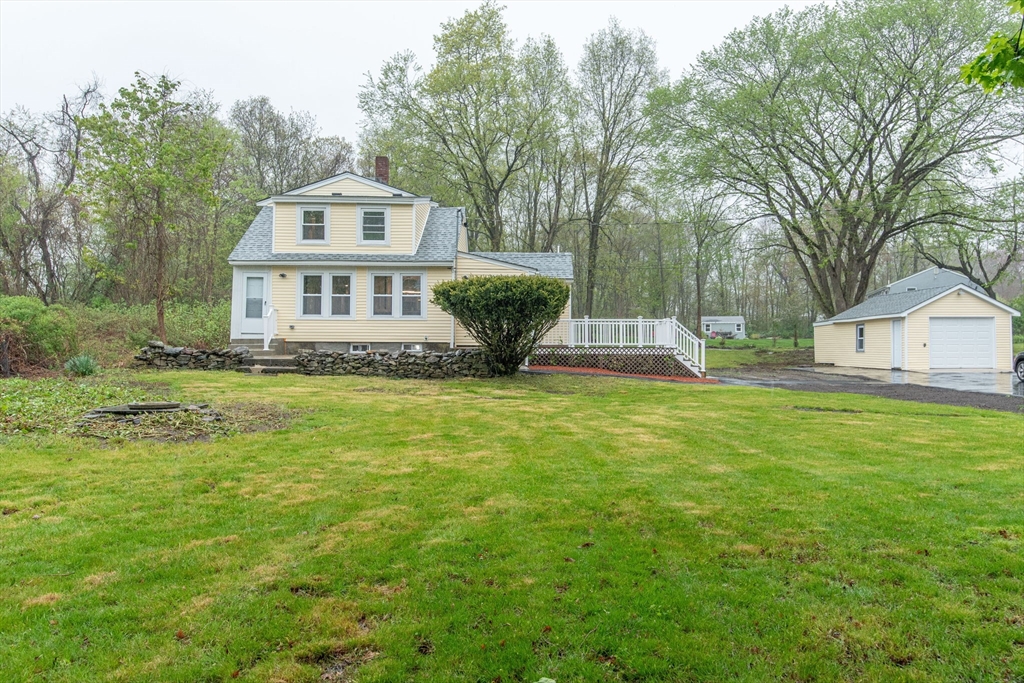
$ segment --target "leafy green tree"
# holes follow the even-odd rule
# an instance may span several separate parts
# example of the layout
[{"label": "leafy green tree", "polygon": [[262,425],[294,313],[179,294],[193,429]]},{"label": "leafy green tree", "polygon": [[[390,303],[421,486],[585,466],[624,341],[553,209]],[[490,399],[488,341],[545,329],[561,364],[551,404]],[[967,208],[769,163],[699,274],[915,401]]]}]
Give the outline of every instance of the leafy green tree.
[{"label": "leafy green tree", "polygon": [[1022,37],[1024,37],[1024,0],[1009,0],[1008,4],[1012,13],[1022,15],[1021,19],[1015,33],[999,31],[992,35],[982,53],[961,68],[961,74],[966,83],[978,83],[987,92],[1002,93],[1006,87],[1024,88],[1024,52],[1022,52]]},{"label": "leafy green tree", "polygon": [[479,238],[492,250],[501,250],[506,228],[502,204],[515,179],[527,163],[532,149],[550,136],[556,90],[546,86],[559,75],[544,67],[559,64],[544,57],[555,48],[549,40],[517,47],[509,34],[500,7],[487,1],[477,9],[444,24],[434,40],[435,65],[424,75],[412,52],[401,53],[385,63],[378,79],[370,77],[360,92],[359,106],[367,120],[361,142],[366,157],[387,152],[399,162],[392,166],[392,180],[396,184],[455,203],[467,202],[471,206]]},{"label": "leafy green tree", "polygon": [[1014,97],[992,98],[960,80],[959,66],[997,22],[984,0],[963,0],[953,3],[936,0],[851,0],[833,5],[815,5],[798,14],[786,8],[729,35],[722,45],[701,55],[696,65],[672,88],[659,91],[653,99],[661,130],[666,132],[663,164],[696,169],[729,190],[739,202],[745,218],[765,217],[776,223],[782,240],[796,260],[821,312],[830,317],[863,301],[872,286],[872,274],[888,243],[924,225],[963,223],[969,204],[962,200],[980,182],[991,182],[995,172],[990,157],[1002,142],[1020,137],[1024,128],[1024,109]]},{"label": "leafy green tree", "polygon": [[137,72],[133,86],[120,89],[117,97],[108,105],[101,104],[98,113],[83,120],[87,138],[88,165],[84,174],[92,208],[106,230],[107,240],[136,251],[140,255],[139,270],[144,288],[156,303],[158,336],[166,342],[165,305],[171,292],[173,262],[176,255],[173,234],[195,222],[193,213],[198,205],[212,206],[215,202],[214,175],[230,148],[230,138],[212,115],[214,107],[201,94],[179,100],[180,82],[163,75],[153,78]]},{"label": "leafy green tree", "polygon": [[432,287],[432,302],[454,317],[481,346],[485,353],[490,370],[497,376],[513,375],[558,321],[569,299],[569,286],[555,278],[536,276],[486,276],[440,282]]}]

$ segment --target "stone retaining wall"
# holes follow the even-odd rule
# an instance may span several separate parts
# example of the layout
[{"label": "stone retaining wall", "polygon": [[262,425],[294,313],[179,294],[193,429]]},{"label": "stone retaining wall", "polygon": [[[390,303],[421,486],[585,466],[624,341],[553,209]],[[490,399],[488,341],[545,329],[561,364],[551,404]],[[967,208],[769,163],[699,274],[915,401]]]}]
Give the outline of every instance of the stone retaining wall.
[{"label": "stone retaining wall", "polygon": [[211,350],[186,347],[169,347],[158,341],[152,341],[135,356],[135,368],[231,370],[244,366],[251,357],[250,349],[244,347],[228,348]]},{"label": "stone retaining wall", "polygon": [[531,356],[529,362],[530,366],[545,366],[600,369],[629,374],[650,375],[670,377],[697,377],[697,375],[675,357],[672,352],[664,349],[631,348],[543,347],[536,350]]},{"label": "stone retaining wall", "polygon": [[300,351],[295,358],[295,363],[306,375],[362,375],[420,379],[463,377],[489,377],[490,373],[484,360],[482,352],[478,350],[460,349],[446,352],[374,352],[359,354],[331,351]]}]

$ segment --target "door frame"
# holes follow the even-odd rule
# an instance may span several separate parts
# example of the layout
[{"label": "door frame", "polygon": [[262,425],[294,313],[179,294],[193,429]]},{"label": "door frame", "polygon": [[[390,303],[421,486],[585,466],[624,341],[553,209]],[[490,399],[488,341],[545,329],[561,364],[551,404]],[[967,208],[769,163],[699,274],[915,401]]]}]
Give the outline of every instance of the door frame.
[{"label": "door frame", "polygon": [[[902,370],[906,362],[906,350],[905,346],[906,326],[904,318],[895,318],[891,320],[891,369]],[[897,352],[900,355],[897,363]],[[900,328],[897,332],[897,326]]]},{"label": "door frame", "polygon": [[272,288],[271,271],[267,268],[235,268],[234,272],[232,306],[231,335],[232,339],[253,338],[262,338],[263,334],[262,328],[257,332],[243,332],[242,330],[245,307],[245,298],[246,277],[261,276],[264,281],[264,315],[272,304]]}]

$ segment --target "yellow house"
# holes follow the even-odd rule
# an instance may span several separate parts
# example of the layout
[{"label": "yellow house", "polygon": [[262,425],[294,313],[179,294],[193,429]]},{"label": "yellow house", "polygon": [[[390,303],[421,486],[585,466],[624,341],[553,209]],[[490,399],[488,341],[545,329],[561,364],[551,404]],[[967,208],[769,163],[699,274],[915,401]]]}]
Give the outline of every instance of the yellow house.
[{"label": "yellow house", "polygon": [[920,372],[967,369],[980,369],[1011,372],[1013,363],[1012,318],[1020,313],[988,296],[962,276],[939,269],[930,269],[888,286],[865,301],[832,318],[814,324],[815,362],[842,366],[879,369],[898,369]]},{"label": "yellow house", "polygon": [[[439,281],[488,274],[542,274],[572,282],[573,264],[569,253],[497,253],[469,251],[464,209],[440,207],[437,203],[373,179],[345,173],[259,201],[260,211],[229,257],[233,273],[231,342],[289,352],[301,349],[334,350],[347,352],[440,350],[474,344],[453,318],[431,303],[430,288]],[[567,305],[563,321],[548,335],[549,344],[566,343],[570,313]]]}]

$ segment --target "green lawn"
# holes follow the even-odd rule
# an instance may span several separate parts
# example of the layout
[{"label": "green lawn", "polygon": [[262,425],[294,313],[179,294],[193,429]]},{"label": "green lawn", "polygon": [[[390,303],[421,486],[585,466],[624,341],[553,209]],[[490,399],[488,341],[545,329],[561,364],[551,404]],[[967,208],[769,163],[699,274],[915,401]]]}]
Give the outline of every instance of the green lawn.
[{"label": "green lawn", "polygon": [[183,398],[215,402],[274,401],[303,411],[287,429],[188,443],[103,443],[70,436],[0,436],[0,680],[74,681],[364,681],[642,681],[1021,681],[1024,675],[1024,418],[1015,415],[848,395],[558,376],[532,376],[493,381],[425,382],[347,378],[265,377],[213,372],[149,375]]}]

